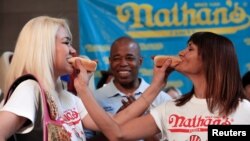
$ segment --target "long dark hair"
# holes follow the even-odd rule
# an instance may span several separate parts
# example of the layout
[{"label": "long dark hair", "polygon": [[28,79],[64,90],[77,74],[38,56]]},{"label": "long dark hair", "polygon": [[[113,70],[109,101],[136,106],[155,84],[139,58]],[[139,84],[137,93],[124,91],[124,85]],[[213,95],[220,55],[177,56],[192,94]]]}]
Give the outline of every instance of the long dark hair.
[{"label": "long dark hair", "polygon": [[[223,36],[214,33],[208,32],[197,32],[192,35],[188,41],[188,42],[192,41],[196,45],[198,46],[198,53],[202,59],[205,72],[205,75],[207,83],[207,87],[205,91],[206,98],[209,110],[212,113],[219,109],[219,115],[228,115],[235,111],[239,103],[239,100],[242,100],[244,98],[243,89],[239,68],[238,60],[236,54],[233,44],[229,39]],[[176,106],[181,106],[188,102],[191,98],[194,93],[194,87],[190,92],[182,97],[176,101]]]}]

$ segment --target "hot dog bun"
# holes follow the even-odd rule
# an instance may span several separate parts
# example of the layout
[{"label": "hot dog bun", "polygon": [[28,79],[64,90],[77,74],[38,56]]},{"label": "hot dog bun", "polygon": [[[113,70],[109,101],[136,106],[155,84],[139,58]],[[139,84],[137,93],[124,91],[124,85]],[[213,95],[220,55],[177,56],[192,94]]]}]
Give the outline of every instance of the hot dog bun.
[{"label": "hot dog bun", "polygon": [[154,60],[154,62],[155,66],[160,67],[162,66],[167,59],[171,59],[172,61],[171,65],[170,66],[170,67],[174,67],[173,68],[181,62],[183,61],[179,58],[181,57],[176,56],[172,56],[168,55],[170,56],[166,55],[158,55],[153,58]]},{"label": "hot dog bun", "polygon": [[72,67],[75,67],[75,63],[76,59],[79,59],[84,66],[87,71],[95,72],[94,71],[96,70],[97,64],[95,61],[85,58],[81,57],[73,57],[68,59],[69,63],[70,63],[74,66]]}]

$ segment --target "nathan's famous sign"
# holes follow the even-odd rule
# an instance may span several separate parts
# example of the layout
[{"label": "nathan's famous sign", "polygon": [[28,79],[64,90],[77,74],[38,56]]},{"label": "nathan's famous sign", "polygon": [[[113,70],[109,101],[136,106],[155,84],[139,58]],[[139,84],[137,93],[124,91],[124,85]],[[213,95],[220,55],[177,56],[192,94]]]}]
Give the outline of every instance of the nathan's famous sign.
[{"label": "nathan's famous sign", "polygon": [[[97,70],[107,70],[109,67],[109,53],[110,47],[114,40],[122,36],[131,36],[139,43],[144,60],[139,73],[147,82],[150,82],[152,78],[152,73],[153,63],[151,56],[164,54],[171,55],[177,55],[179,51],[185,48],[189,36],[195,32],[200,31],[209,31],[224,35],[233,41],[236,49],[240,66],[241,74],[245,73],[248,70],[250,70],[250,59],[249,55],[250,49],[250,0],[154,0],[108,0],[104,1],[100,0],[78,0],[79,14],[80,54],[86,55],[93,59],[98,59],[98,66]],[[192,85],[188,79],[182,75],[176,72],[173,72],[168,79],[168,85],[172,85],[178,87],[184,92],[191,89]],[[98,73],[94,75],[96,79],[99,77]]]},{"label": "nathan's famous sign", "polygon": [[[223,34],[232,34],[240,30],[248,28],[250,24],[250,20],[244,8],[238,4],[238,2],[233,3],[229,0],[224,6],[220,6],[220,3],[216,2],[212,3],[193,3],[194,5],[191,9],[186,1],[184,4],[175,3],[171,9],[166,8],[154,9],[154,6],[149,4],[139,4],[132,2],[123,3],[123,4],[116,7],[117,17],[120,22],[125,23],[129,23],[129,27],[127,33],[133,37],[137,38],[154,37],[159,37],[166,36],[164,37],[179,36],[187,36],[197,31],[203,30],[207,30],[218,33]],[[154,27],[161,28],[156,30],[150,28],[155,28]],[[176,30],[171,28],[176,27]],[[145,30],[146,27],[149,30]],[[188,29],[183,29],[186,27]]]}]

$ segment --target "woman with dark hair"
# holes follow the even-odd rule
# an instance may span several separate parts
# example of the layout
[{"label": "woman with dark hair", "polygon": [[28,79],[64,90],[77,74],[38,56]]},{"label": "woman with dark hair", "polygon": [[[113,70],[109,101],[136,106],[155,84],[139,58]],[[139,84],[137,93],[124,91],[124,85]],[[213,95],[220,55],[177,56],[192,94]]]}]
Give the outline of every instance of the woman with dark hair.
[{"label": "woman with dark hair", "polygon": [[[239,104],[239,101],[235,99],[242,99],[244,95],[243,92],[243,88],[241,82],[239,67],[236,54],[234,48],[233,43],[228,39],[222,36],[207,32],[199,32],[192,35],[188,42],[188,46],[186,50],[180,52],[180,57],[183,58],[183,63],[176,67],[177,70],[190,78],[194,84],[194,88],[186,95],[177,101],[177,106],[182,106],[191,99],[194,95],[198,98],[206,98],[208,108],[211,113],[218,111],[220,115],[228,115],[235,111]],[[189,58],[189,55],[193,55],[192,52],[197,50],[197,59],[193,59],[198,62],[194,62],[192,58]]]},{"label": "woman with dark hair", "polygon": [[[208,125],[219,125],[250,124],[250,102],[246,100],[243,91],[237,58],[233,44],[230,40],[223,36],[209,32],[197,32],[192,35],[188,41],[187,47],[178,54],[183,61],[175,67],[175,70],[187,76],[193,83],[193,88],[189,93],[176,100],[168,102],[151,110],[149,114],[130,120],[124,124],[119,124],[107,116],[94,100],[90,91],[82,87],[86,76],[86,72],[78,62],[78,68],[81,70],[75,82],[75,86],[89,113],[103,133],[111,140],[131,140],[144,138],[160,132],[162,133],[162,140],[166,140],[170,141],[177,140],[190,140],[195,137],[198,140],[208,140]],[[171,61],[167,60],[161,68],[154,67],[154,77],[150,86],[145,92],[144,94],[153,93],[162,89],[166,83],[166,76],[169,72],[169,68]],[[126,109],[126,112],[134,112],[137,110],[134,105],[138,104],[137,100]],[[147,97],[144,96],[145,103],[140,104],[151,104],[147,101]]]}]

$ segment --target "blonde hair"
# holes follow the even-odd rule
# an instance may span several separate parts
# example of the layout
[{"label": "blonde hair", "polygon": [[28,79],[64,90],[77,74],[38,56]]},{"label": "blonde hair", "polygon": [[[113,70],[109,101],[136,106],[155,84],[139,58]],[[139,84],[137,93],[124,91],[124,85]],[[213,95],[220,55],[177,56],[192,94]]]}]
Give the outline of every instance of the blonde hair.
[{"label": "blonde hair", "polygon": [[53,94],[56,88],[57,83],[56,79],[54,75],[54,60],[56,53],[55,54],[56,37],[58,29],[61,27],[65,28],[71,38],[73,38],[69,28],[67,21],[64,19],[54,18],[47,16],[41,16],[32,19],[28,22],[25,25],[21,31],[18,38],[13,56],[8,73],[6,78],[4,90],[5,96],[10,86],[14,81],[17,78],[25,74],[29,73],[34,75],[39,81],[43,85],[44,89],[53,95],[57,98],[59,97]]}]

